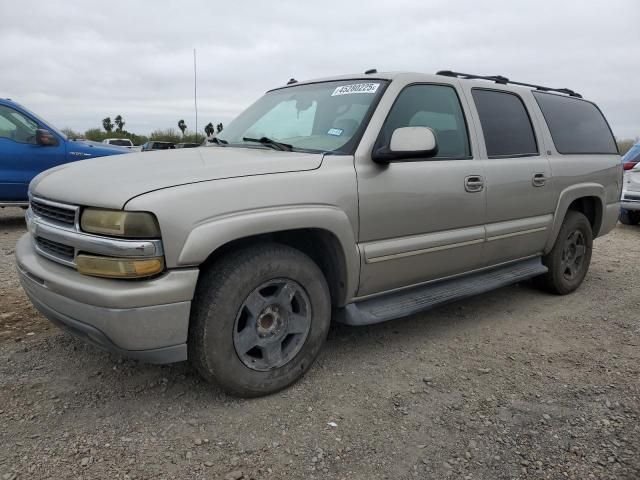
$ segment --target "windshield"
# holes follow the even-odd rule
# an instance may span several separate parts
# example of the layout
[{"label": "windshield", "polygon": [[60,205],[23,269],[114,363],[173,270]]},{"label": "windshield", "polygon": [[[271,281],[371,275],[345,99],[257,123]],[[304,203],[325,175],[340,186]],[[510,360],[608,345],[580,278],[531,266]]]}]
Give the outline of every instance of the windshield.
[{"label": "windshield", "polygon": [[330,152],[349,154],[353,152],[371,114],[384,90],[387,82],[380,80],[345,80],[301,85],[270,91],[241,114],[218,135],[217,139],[234,146],[243,146],[255,148],[269,148],[267,144],[260,145],[255,139],[266,139],[289,145],[295,151]]}]

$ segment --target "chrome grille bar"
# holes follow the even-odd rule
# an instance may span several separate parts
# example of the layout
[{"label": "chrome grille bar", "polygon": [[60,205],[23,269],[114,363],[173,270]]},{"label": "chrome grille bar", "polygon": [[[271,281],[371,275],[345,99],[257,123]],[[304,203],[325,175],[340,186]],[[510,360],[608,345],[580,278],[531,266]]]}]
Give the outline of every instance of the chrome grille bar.
[{"label": "chrome grille bar", "polygon": [[[32,237],[35,250],[44,257],[62,264],[75,268],[75,258],[79,252],[114,257],[130,257],[135,258],[156,257],[164,255],[162,243],[160,239],[141,240],[121,239],[89,234],[81,231],[79,225],[80,207],[62,204],[38,198],[30,198],[30,207],[26,213],[26,222]],[[52,209],[65,210],[65,218],[53,216],[51,213]],[[34,204],[46,205],[46,210],[34,208]],[[73,221],[70,222],[69,212],[73,212]]]},{"label": "chrome grille bar", "polygon": [[79,207],[67,205],[39,198],[30,198],[30,206],[35,215],[42,218],[45,218],[54,222],[69,225],[74,225],[78,222]]}]

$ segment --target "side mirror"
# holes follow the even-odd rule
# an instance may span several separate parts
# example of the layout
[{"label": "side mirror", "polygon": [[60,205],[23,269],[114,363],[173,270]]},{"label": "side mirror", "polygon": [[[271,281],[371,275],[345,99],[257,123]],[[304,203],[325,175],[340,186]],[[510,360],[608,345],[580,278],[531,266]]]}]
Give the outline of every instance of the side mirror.
[{"label": "side mirror", "polygon": [[417,126],[415,127],[404,127],[395,129],[392,134],[389,146],[383,146],[374,150],[372,157],[375,162],[385,164],[392,161],[433,157],[437,154],[438,148],[435,132],[431,128],[425,127]]},{"label": "side mirror", "polygon": [[52,133],[45,129],[36,129],[36,144],[43,146],[56,146],[59,144],[58,140]]}]

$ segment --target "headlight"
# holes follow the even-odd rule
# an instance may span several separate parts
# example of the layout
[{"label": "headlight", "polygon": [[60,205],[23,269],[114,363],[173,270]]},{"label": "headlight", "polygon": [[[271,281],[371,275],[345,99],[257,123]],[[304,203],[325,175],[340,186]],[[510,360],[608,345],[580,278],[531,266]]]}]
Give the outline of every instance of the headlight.
[{"label": "headlight", "polygon": [[162,272],[164,268],[164,261],[163,257],[146,258],[118,258],[88,255],[89,254],[79,254],[76,258],[76,265],[78,272],[87,275],[111,278],[141,278],[151,276]]},{"label": "headlight", "polygon": [[158,223],[155,217],[151,213],[143,212],[133,212],[88,208],[83,211],[81,218],[81,227],[84,232],[113,236],[133,238],[156,238],[160,237],[160,231]]}]

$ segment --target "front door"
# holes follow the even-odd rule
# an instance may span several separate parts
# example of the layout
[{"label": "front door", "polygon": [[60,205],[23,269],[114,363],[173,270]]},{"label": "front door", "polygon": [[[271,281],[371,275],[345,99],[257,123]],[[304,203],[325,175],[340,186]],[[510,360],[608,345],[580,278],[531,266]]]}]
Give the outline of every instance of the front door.
[{"label": "front door", "polygon": [[379,142],[389,142],[392,132],[397,128],[411,126],[426,126],[435,130],[439,153],[433,158],[394,162],[388,165],[378,165],[369,158],[360,157],[356,159],[360,221],[359,246],[362,260],[359,297],[458,274],[480,267],[483,262],[485,200],[484,177],[481,161],[473,158],[472,147],[475,143],[469,133],[456,83],[446,84],[414,84],[404,87],[392,106],[380,132]]},{"label": "front door", "polygon": [[63,141],[58,146],[41,146],[36,143],[36,131],[39,127],[38,123],[13,108],[0,104],[0,202],[26,202],[29,182],[40,172],[64,162],[65,156],[65,146]]}]

